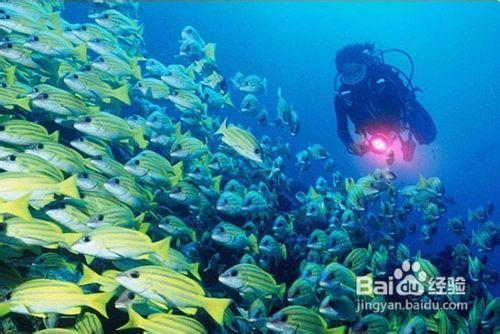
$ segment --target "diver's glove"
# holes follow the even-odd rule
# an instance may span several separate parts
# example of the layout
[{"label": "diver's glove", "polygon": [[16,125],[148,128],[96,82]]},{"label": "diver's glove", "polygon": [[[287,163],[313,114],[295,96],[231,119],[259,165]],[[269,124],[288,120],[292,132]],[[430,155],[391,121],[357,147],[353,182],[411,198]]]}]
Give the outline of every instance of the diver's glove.
[{"label": "diver's glove", "polygon": [[347,146],[347,150],[350,154],[362,156],[367,152],[367,146],[363,144],[351,143]]}]

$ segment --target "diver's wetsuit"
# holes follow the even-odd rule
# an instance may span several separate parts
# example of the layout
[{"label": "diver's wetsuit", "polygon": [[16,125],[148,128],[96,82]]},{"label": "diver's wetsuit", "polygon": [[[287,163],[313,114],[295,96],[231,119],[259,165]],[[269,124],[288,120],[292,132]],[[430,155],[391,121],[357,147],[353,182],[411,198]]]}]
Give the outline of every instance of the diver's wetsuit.
[{"label": "diver's wetsuit", "polygon": [[[401,125],[403,115],[406,109],[405,101],[411,100],[412,93],[408,90],[399,77],[392,69],[391,67],[385,64],[369,65],[366,70],[366,79],[357,84],[352,86],[341,83],[339,88],[339,93],[335,95],[335,108],[337,116],[337,130],[340,138],[344,145],[348,146],[354,142],[348,128],[348,117],[354,124],[356,133],[370,132],[375,130],[385,132],[394,131],[399,132]],[[349,96],[341,97],[340,92],[346,92],[350,91]]]}]

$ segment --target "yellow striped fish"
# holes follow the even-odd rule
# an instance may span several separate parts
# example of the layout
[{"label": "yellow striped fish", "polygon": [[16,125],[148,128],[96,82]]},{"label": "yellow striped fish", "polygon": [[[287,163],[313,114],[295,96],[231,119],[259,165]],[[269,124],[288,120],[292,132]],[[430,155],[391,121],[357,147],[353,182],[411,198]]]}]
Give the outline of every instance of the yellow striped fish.
[{"label": "yellow striped fish", "polygon": [[125,325],[121,326],[118,330],[133,328],[139,328],[150,334],[161,334],[165,333],[174,334],[182,334],[186,333],[193,334],[208,334],[208,333],[204,326],[195,319],[190,317],[179,315],[163,313],[157,313],[149,315],[146,319],[133,310],[133,308],[128,308],[129,320]]},{"label": "yellow striped fish", "polygon": [[221,324],[223,320],[225,310],[232,301],[231,299],[213,298],[207,297],[205,291],[196,281],[168,268],[157,266],[140,266],[119,274],[116,278],[120,284],[129,290],[134,292],[149,300],[168,305],[166,306],[177,308],[188,314],[195,314],[197,308],[203,308],[217,323]]},{"label": "yellow striped fish", "polygon": [[81,238],[71,245],[72,250],[91,257],[95,257],[112,260],[124,258],[137,259],[148,259],[151,254],[162,259],[168,259],[168,255],[171,237],[169,237],[157,242],[152,242],[149,236],[139,231],[117,226],[104,226],[95,229],[81,237]]},{"label": "yellow striped fish", "polygon": [[0,303],[0,317],[10,312],[32,315],[39,317],[44,317],[49,313],[54,313],[66,315],[77,315],[81,313],[81,308],[85,306],[89,307],[97,311],[107,318],[106,305],[113,293],[84,294],[82,289],[76,283],[45,279],[34,279],[23,283],[18,286],[10,293],[6,296],[4,301]]},{"label": "yellow striped fish", "polygon": [[233,148],[236,152],[245,157],[253,161],[262,162],[262,150],[257,140],[251,133],[233,125],[227,126],[227,120],[226,118],[220,127],[215,134],[223,134],[222,140],[224,143]]}]

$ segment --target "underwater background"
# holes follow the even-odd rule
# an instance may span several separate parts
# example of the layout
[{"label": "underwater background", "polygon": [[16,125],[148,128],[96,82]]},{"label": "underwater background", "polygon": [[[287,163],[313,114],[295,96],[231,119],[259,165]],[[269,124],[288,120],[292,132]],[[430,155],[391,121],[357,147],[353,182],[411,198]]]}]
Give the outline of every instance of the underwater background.
[{"label": "underwater background", "polygon": [[[301,131],[296,137],[288,136],[294,153],[313,143],[320,143],[327,149],[340,172],[357,177],[367,174],[375,168],[386,165],[382,159],[367,159],[349,155],[337,137],[333,100],[333,84],[335,75],[334,58],[337,51],[347,44],[373,42],[381,49],[399,48],[409,52],[415,64],[414,85],[422,90],[416,95],[433,117],[438,130],[437,140],[429,146],[419,146],[412,162],[396,161],[392,167],[402,185],[413,183],[421,176],[439,176],[445,182],[447,194],[457,203],[448,207],[449,215],[465,214],[464,209],[478,206],[490,200],[497,205],[500,198],[498,182],[500,175],[500,141],[498,137],[500,94],[500,44],[495,42],[500,34],[500,7],[494,2],[423,3],[415,2],[360,2],[314,1],[310,2],[290,1],[220,1],[210,2],[197,1],[175,2],[142,2],[139,8],[139,20],[144,23],[144,37],[149,55],[167,63],[177,61],[179,30],[188,25],[195,26],[205,39],[217,43],[217,61],[224,74],[230,76],[237,72],[256,73],[267,78],[268,94],[260,99],[272,115],[277,96],[276,91],[280,85],[301,117]],[[286,132],[269,127],[260,128],[255,121],[230,110],[221,115],[231,115],[231,119],[251,128],[256,135],[287,136]],[[409,238],[408,243],[418,249],[425,249],[432,253],[438,253],[444,245],[456,243],[458,238],[450,233],[439,233],[430,249],[416,238]],[[78,2],[68,2],[64,15],[76,21],[85,21],[91,5]],[[291,177],[299,177],[307,184],[313,183],[319,175],[327,177],[320,163],[301,175],[297,166],[290,164]],[[406,72],[409,68],[405,57],[389,55],[388,60]],[[495,268],[500,267],[500,257],[491,257]],[[500,294],[500,289],[497,285],[493,290]],[[243,93],[233,100],[242,99]]]},{"label": "underwater background", "polygon": [[[500,155],[498,136],[500,96],[500,8],[497,3],[479,2],[193,1],[152,1],[104,0],[82,1],[0,0],[0,289],[0,332],[48,334],[154,333],[219,334],[239,333],[348,334],[499,333],[500,327],[499,241]],[[412,80],[419,101],[428,110],[438,129],[437,139],[429,145],[418,146],[413,161],[404,162],[398,149],[393,162],[372,152],[362,157],[350,155],[338,137],[334,106],[335,54],[347,44],[371,42],[379,49],[400,49],[409,53],[416,68]],[[357,289],[364,279],[372,283],[409,283],[423,291],[361,293]],[[364,306],[408,302],[438,302],[438,308],[410,311],[372,310]],[[464,277],[463,290],[432,295],[434,279]],[[411,65],[400,53],[389,53],[384,60],[408,73]],[[258,110],[245,115],[242,104],[253,97]],[[442,307],[446,303],[466,304],[467,310],[453,311]]]}]

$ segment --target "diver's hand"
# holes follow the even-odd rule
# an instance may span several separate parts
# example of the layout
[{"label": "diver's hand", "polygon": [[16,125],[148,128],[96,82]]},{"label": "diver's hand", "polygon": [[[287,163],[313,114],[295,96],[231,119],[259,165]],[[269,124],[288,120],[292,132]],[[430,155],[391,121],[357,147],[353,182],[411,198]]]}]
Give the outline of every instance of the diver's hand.
[{"label": "diver's hand", "polygon": [[347,149],[349,153],[356,155],[363,156],[366,152],[367,151],[366,146],[362,144],[352,143],[348,145]]}]

